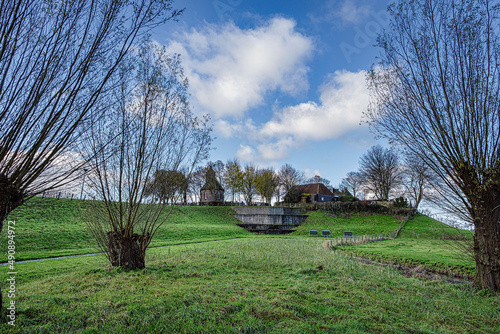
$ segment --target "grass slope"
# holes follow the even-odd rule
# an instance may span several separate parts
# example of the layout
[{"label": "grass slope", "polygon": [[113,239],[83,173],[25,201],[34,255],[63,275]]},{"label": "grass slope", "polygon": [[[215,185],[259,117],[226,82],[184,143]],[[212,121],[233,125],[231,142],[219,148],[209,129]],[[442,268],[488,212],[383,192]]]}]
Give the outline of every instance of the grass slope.
[{"label": "grass slope", "polygon": [[[16,260],[21,260],[91,253],[97,251],[94,240],[86,228],[85,210],[92,204],[91,200],[84,202],[77,200],[46,198],[33,198],[23,206],[16,209],[9,215],[8,220],[15,221]],[[234,224],[238,221],[232,216],[233,210],[229,207],[175,207],[168,221],[160,227],[150,246],[160,246],[172,244],[207,241],[252,236],[248,232]],[[0,262],[5,262],[7,258],[7,233],[2,233],[0,237]]]},{"label": "grass slope", "polygon": [[340,217],[332,215],[325,211],[318,210],[311,212],[308,218],[290,235],[299,236],[306,236],[309,234],[309,230],[317,230],[321,233],[321,230],[330,230],[333,237],[342,237],[345,230],[352,231],[354,235],[363,235],[387,233],[395,231],[399,226],[401,222],[398,218],[386,215],[353,215],[349,217]]},{"label": "grass slope", "polygon": [[[469,285],[407,278],[391,267],[364,264],[352,260],[342,252],[323,249],[323,240],[314,238],[290,239],[252,238],[152,249],[148,252],[147,269],[142,271],[108,270],[103,255],[17,265],[18,277],[17,318],[15,327],[0,323],[0,332],[7,333],[454,333],[500,333],[500,298],[474,289]],[[2,277],[7,273],[0,267]]]},{"label": "grass slope", "polygon": [[[440,272],[455,272],[459,274],[472,275],[475,271],[475,264],[472,258],[465,255],[457,249],[455,241],[448,238],[458,233],[455,229],[426,216],[420,215],[416,215],[413,219],[409,220],[401,231],[399,237],[396,239],[360,245],[345,247],[344,250],[349,253],[378,260],[395,262],[413,265],[421,265],[426,268]],[[472,238],[473,231],[460,231],[469,238]]]}]

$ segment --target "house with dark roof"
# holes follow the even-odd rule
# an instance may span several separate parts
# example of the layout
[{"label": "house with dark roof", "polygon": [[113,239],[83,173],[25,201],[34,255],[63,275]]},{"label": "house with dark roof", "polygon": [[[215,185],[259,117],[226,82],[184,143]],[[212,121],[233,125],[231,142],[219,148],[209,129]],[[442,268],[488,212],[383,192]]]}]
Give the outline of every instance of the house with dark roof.
[{"label": "house with dark roof", "polygon": [[224,190],[221,185],[217,180],[214,170],[210,167],[206,172],[205,179],[206,182],[200,191],[200,205],[219,205],[224,202]]},{"label": "house with dark roof", "polygon": [[286,201],[288,197],[289,202],[301,201],[312,202],[329,202],[336,201],[339,197],[334,195],[324,184],[318,183],[313,184],[299,185],[293,187],[285,197]]}]

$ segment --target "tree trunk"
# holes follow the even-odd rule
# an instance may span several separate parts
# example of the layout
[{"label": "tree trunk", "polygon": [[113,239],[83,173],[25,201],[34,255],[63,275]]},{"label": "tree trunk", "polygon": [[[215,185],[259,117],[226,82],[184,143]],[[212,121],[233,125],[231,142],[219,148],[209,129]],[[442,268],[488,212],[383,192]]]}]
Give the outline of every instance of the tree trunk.
[{"label": "tree trunk", "polygon": [[500,291],[500,235],[499,208],[492,207],[488,210],[480,209],[481,217],[477,217],[475,222],[474,245],[474,254],[476,265],[476,284],[482,288],[494,291]]},{"label": "tree trunk", "polygon": [[145,269],[145,245],[146,237],[135,234],[131,236],[124,236],[123,231],[119,232],[112,231],[108,233],[108,257],[112,266],[115,267],[120,267],[128,269]]},{"label": "tree trunk", "polygon": [[[24,203],[24,197],[22,192],[9,182],[8,178],[4,175],[0,173],[0,234],[3,228],[3,224],[10,212]],[[3,302],[1,288],[0,289],[0,312],[3,308]]]},{"label": "tree trunk", "polygon": [[476,265],[476,275],[475,279],[476,283],[479,287],[493,291],[500,291],[500,170],[497,168],[493,168],[479,172],[477,168],[468,163],[464,163],[456,167],[458,174],[462,180],[464,185],[462,190],[470,204],[469,211],[471,217],[475,228],[474,235],[474,257]]}]

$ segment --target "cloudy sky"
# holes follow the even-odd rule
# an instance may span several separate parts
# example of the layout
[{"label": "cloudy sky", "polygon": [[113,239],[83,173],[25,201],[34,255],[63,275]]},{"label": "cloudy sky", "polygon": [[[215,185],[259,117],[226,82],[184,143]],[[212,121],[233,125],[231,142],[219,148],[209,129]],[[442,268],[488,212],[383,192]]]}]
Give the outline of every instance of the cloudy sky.
[{"label": "cloudy sky", "polygon": [[177,0],[177,6],[186,6],[186,11],[178,22],[171,22],[155,32],[153,38],[173,52],[180,53],[185,71],[190,83],[193,111],[198,114],[211,114],[216,138],[211,156],[211,161],[238,158],[242,164],[251,163],[263,167],[278,168],[286,162],[312,176],[318,174],[337,185],[347,172],[357,170],[359,158],[369,147],[377,143],[366,125],[359,124],[369,101],[365,81],[365,73],[376,61],[379,49],[374,46],[377,34],[389,24],[386,9],[389,1],[347,0],[270,1],[258,0]]}]

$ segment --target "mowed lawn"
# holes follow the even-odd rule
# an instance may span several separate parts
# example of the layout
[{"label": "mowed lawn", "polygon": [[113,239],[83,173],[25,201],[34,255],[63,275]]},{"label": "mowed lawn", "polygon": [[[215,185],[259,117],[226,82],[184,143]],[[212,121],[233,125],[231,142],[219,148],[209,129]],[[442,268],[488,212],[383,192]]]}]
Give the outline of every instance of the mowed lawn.
[{"label": "mowed lawn", "polygon": [[[452,284],[439,280],[433,281],[412,277],[408,278],[392,267],[361,263],[338,251],[332,251],[323,247],[324,240],[317,238],[251,238],[152,249],[147,252],[147,269],[140,271],[109,270],[103,255],[21,264],[17,264],[16,327],[0,323],[0,332],[5,333],[451,333],[500,333],[500,297],[475,289],[469,284]],[[1,275],[6,276],[5,267],[0,267]]]},{"label": "mowed lawn", "polygon": [[[22,206],[13,211],[8,217],[8,221],[15,221],[16,260],[22,260],[80,254],[85,254],[98,252],[95,241],[89,232],[86,223],[90,216],[85,212],[93,205],[92,201],[86,201],[35,197]],[[160,228],[151,243],[151,247],[183,243],[198,242],[243,237],[251,237],[252,234],[237,226],[238,220],[231,215],[235,213],[230,207],[193,207],[184,206],[172,208],[170,217]],[[7,262],[7,236],[5,224],[4,230],[0,237],[0,262]]]}]

